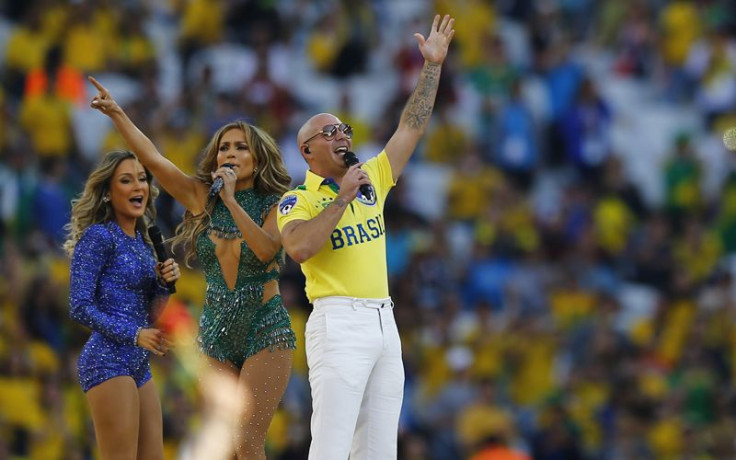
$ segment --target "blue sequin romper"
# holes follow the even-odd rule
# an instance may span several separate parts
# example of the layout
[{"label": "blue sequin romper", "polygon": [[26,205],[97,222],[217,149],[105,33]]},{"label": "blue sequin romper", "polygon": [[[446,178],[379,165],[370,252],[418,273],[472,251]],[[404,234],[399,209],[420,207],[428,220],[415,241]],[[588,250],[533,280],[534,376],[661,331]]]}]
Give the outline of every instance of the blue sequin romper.
[{"label": "blue sequin romper", "polygon": [[95,224],[86,229],[75,246],[71,263],[70,286],[70,315],[72,319],[92,329],[92,334],[83,348],[78,360],[78,376],[84,392],[111,378],[119,376],[132,376],[139,388],[151,378],[149,360],[150,352],[134,344],[137,329],[151,326],[151,313],[164,303],[168,294],[167,290],[157,282],[152,249],[137,231],[135,238],[125,234],[115,221],[102,224]]},{"label": "blue sequin romper", "polygon": [[[231,291],[225,282],[215,250],[216,246],[210,236],[229,238],[241,237],[229,210],[219,198],[211,215],[210,228],[199,235],[196,241],[197,257],[205,273],[207,288],[204,307],[200,322],[199,344],[204,353],[220,361],[229,361],[240,369],[246,359],[264,349],[295,349],[295,337],[288,314],[279,294],[263,302],[265,284],[278,278],[283,249],[279,250],[271,261],[261,262],[249,247],[246,241],[242,241],[235,288]],[[262,195],[251,188],[234,192],[236,200],[258,226],[262,226],[266,216],[279,199],[279,195]]]}]

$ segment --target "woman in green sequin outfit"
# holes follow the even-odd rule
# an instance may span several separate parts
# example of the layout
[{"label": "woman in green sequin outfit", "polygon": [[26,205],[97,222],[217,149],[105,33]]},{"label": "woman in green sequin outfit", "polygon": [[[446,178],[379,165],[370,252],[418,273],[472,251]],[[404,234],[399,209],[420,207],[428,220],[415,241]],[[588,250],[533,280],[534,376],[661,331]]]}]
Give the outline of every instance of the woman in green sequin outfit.
[{"label": "woman in green sequin outfit", "polygon": [[[155,146],[133,123],[101,84],[90,77],[98,92],[90,106],[109,116],[140,162],[154,174],[163,188],[187,209],[173,242],[188,244],[187,260],[195,254],[205,274],[207,287],[198,340],[201,348],[214,369],[238,379],[238,396],[243,409],[234,433],[235,451],[240,458],[265,459],[265,439],[268,428],[289,379],[295,340],[289,317],[279,294],[278,281],[283,251],[276,223],[276,204],[290,184],[277,144],[270,136],[260,129],[242,122],[229,123],[218,130],[207,146],[195,176],[188,176],[158,152]],[[223,178],[224,186],[217,196],[208,197],[213,180]],[[222,167],[229,162],[233,167]]]}]

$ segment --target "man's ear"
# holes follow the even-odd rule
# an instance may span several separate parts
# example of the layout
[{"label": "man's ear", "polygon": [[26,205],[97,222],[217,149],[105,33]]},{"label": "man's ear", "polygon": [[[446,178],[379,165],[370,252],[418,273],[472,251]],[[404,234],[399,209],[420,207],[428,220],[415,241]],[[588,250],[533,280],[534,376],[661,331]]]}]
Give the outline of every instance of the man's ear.
[{"label": "man's ear", "polygon": [[304,145],[302,150],[304,154],[309,154],[311,153],[309,147],[305,145]]}]

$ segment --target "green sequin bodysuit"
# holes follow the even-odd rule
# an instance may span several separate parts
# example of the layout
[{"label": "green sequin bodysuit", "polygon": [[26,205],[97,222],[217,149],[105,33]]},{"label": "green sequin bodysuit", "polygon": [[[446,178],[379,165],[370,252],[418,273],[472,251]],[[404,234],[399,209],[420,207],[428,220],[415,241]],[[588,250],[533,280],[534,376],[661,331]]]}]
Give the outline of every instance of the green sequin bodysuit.
[{"label": "green sequin bodysuit", "polygon": [[[288,314],[279,294],[263,303],[264,285],[270,281],[279,279],[279,265],[275,264],[269,271],[270,265],[281,260],[284,249],[279,250],[271,261],[261,262],[243,239],[242,244],[235,288],[231,291],[225,281],[215,250],[216,244],[210,238],[210,232],[215,237],[232,238],[240,236],[233,218],[219,197],[211,216],[210,229],[201,233],[196,239],[196,254],[205,274],[207,287],[198,340],[200,347],[205,354],[221,361],[229,361],[240,369],[246,359],[264,349],[295,349],[295,337]],[[257,225],[262,226],[267,213],[278,201],[280,197],[276,195],[263,195],[251,189],[235,191],[235,199]]]}]

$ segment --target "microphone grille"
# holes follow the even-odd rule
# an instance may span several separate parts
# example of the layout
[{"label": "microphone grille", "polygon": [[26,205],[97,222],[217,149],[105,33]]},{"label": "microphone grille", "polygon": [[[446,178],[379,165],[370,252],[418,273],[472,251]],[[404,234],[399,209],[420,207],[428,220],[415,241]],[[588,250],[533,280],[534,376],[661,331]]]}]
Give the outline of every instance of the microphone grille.
[{"label": "microphone grille", "polygon": [[343,156],[344,161],[345,163],[348,167],[358,163],[360,162],[354,152],[350,151],[347,151]]}]

